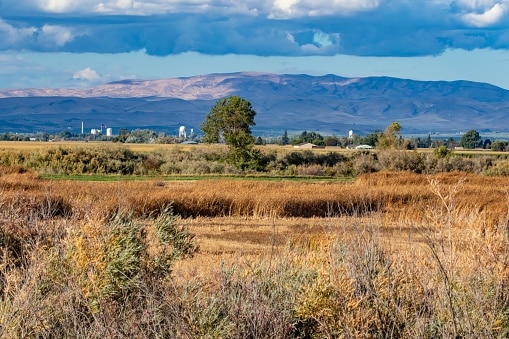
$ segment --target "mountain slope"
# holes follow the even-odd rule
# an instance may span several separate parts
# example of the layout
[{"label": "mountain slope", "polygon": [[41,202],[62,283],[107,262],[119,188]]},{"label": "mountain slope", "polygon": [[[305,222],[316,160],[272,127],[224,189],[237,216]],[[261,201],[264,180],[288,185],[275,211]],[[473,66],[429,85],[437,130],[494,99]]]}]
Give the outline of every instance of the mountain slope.
[{"label": "mountain slope", "polygon": [[57,131],[68,128],[78,131],[83,120],[88,128],[94,128],[103,124],[115,128],[152,128],[158,130],[175,131],[181,124],[197,129],[216,100],[229,95],[239,95],[250,101],[257,112],[255,134],[280,133],[284,130],[318,130],[342,134],[351,129],[361,133],[383,128],[393,121],[399,121],[407,133],[432,131],[451,132],[471,129],[486,130],[504,130],[509,124],[509,91],[489,84],[464,81],[444,82],[418,81],[386,77],[346,78],[333,75],[318,76],[302,75],[282,75],[258,73],[235,73],[231,74],[214,74],[184,78],[140,81],[128,80],[110,83],[87,89],[22,89],[0,90],[0,131]]}]

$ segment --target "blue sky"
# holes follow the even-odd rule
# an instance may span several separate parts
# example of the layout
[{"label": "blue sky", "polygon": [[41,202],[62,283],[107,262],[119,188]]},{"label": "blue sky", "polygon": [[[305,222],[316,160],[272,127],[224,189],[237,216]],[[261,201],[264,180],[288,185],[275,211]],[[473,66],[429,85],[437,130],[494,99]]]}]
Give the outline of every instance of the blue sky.
[{"label": "blue sky", "polygon": [[391,76],[422,80],[469,80],[486,82],[509,89],[509,0],[204,0],[0,0],[0,88],[53,87],[85,87],[122,79],[150,79],[243,71],[253,71],[283,73],[332,74],[351,77],[376,76]]}]

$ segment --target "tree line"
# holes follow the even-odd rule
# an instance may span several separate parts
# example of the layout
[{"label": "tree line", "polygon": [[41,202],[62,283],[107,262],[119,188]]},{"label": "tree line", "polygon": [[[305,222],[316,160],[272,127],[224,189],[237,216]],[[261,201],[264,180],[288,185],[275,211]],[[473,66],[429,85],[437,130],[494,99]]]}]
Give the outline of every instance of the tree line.
[{"label": "tree line", "polygon": [[310,143],[320,146],[326,146],[347,147],[357,145],[366,145],[383,150],[410,150],[418,148],[436,148],[435,154],[447,154],[447,150],[460,146],[466,149],[484,148],[499,151],[504,151],[508,149],[509,143],[503,140],[497,140],[493,142],[489,139],[482,139],[477,130],[470,130],[463,134],[460,140],[456,141],[451,138],[444,140],[432,140],[430,134],[426,139],[414,138],[402,138],[401,133],[402,125],[398,122],[394,121],[389,124],[384,131],[378,130],[365,136],[353,135],[346,137],[324,136],[314,131],[303,131],[299,135],[290,137],[286,129],[281,137],[270,142],[260,137],[254,137],[251,130],[255,123],[256,112],[249,101],[237,96],[231,96],[217,101],[205,118],[201,126],[202,136],[193,134],[185,138],[168,135],[164,132],[158,133],[148,129],[137,129],[130,131],[125,128],[121,128],[116,136],[88,135],[74,134],[67,130],[52,136],[47,133],[39,133],[32,136],[6,133],[0,134],[0,140],[39,140],[43,141],[54,140],[79,140],[83,138],[87,140],[105,140],[121,143],[158,143],[165,144],[178,143],[184,141],[192,141],[208,143],[225,143],[228,147],[227,160],[240,169],[252,168],[258,168],[260,164],[261,152],[253,146],[274,143],[282,145]]}]

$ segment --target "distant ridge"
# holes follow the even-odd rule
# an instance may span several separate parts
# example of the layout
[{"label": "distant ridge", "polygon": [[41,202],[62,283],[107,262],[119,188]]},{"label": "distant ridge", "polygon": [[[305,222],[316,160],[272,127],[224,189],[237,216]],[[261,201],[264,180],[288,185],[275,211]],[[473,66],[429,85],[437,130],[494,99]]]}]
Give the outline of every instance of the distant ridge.
[{"label": "distant ridge", "polygon": [[331,74],[320,76],[242,72],[225,74],[212,74],[189,77],[154,80],[122,80],[86,89],[0,89],[0,131],[59,131],[63,129],[79,129],[82,121],[92,128],[103,123],[114,128],[149,128],[172,131],[182,124],[198,129],[206,114],[217,99],[231,95],[239,95],[250,101],[257,112],[255,132],[261,134],[280,133],[284,130],[317,130],[345,135],[350,128],[360,133],[371,132],[376,129],[382,129],[392,121],[400,121],[406,133],[449,132],[462,131],[470,129],[502,131],[509,127],[509,91],[489,84],[466,81],[419,81],[385,77],[347,78]]}]

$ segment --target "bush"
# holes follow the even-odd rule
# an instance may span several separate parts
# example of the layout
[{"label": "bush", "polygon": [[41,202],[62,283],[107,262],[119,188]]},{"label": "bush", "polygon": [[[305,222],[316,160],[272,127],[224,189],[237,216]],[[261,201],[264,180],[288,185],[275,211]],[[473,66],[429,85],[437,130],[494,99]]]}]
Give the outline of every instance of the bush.
[{"label": "bush", "polygon": [[171,274],[171,266],[176,260],[192,256],[198,249],[193,243],[194,236],[188,232],[186,228],[178,227],[171,207],[161,209],[159,216],[153,223],[153,229],[147,229],[133,220],[132,215],[119,211],[110,218],[105,225],[98,221],[91,221],[72,235],[71,260],[76,269],[83,293],[89,301],[88,309],[93,313],[105,311],[102,307],[112,301],[120,304],[136,296],[141,292],[140,288],[152,283],[154,278],[161,282]]},{"label": "bush", "polygon": [[435,148],[434,149],[433,153],[435,158],[439,159],[440,158],[444,158],[448,156],[449,156],[450,152],[447,148],[447,147],[443,145]]},{"label": "bush", "polygon": [[352,160],[353,166],[352,164],[353,170],[355,175],[359,175],[363,174],[376,172],[380,170],[380,165],[377,159],[376,155],[369,152],[357,152],[354,156]]},{"label": "bush", "polygon": [[310,165],[306,166],[299,166],[298,169],[298,175],[305,176],[326,176],[327,174],[326,169],[324,166],[320,165]]},{"label": "bush", "polygon": [[422,153],[415,152],[401,151],[381,151],[378,155],[380,166],[383,170],[400,171],[410,171],[416,173],[421,173],[425,171],[424,158]]}]

